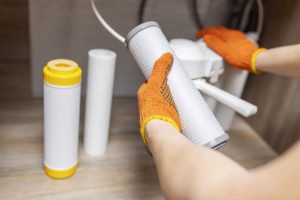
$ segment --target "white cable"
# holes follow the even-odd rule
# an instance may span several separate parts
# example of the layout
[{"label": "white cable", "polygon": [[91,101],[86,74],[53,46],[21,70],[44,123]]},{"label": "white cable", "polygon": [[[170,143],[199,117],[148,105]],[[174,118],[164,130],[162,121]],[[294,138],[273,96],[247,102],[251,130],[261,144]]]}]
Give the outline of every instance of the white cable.
[{"label": "white cable", "polygon": [[262,31],[264,18],[264,9],[263,5],[262,0],[257,0],[258,10],[258,21],[257,32],[256,30],[257,34],[257,38],[259,39]]},{"label": "white cable", "polygon": [[114,37],[124,44],[125,44],[125,38],[118,33],[106,22],[97,9],[95,5],[94,0],[90,0],[91,6],[95,15],[99,21],[104,27],[107,31],[111,33]]}]

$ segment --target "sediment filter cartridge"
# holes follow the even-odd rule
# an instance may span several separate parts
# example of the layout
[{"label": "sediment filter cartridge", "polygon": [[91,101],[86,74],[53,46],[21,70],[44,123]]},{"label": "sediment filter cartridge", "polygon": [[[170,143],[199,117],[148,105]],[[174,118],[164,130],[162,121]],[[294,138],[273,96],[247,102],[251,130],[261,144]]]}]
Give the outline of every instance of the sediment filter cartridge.
[{"label": "sediment filter cartridge", "polygon": [[44,168],[47,175],[53,178],[59,179],[66,178],[75,173],[78,162],[78,149],[79,127],[80,101],[81,76],[82,72],[78,64],[70,60],[62,59],[56,59],[47,63],[43,70],[44,74]]},{"label": "sediment filter cartridge", "polygon": [[93,49],[88,52],[88,68],[87,85],[86,104],[85,117],[84,140],[84,149],[87,154],[93,156],[98,156],[104,154],[106,150],[108,141],[111,107],[113,91],[113,87],[115,67],[116,57],[116,53],[112,51],[104,49]]}]

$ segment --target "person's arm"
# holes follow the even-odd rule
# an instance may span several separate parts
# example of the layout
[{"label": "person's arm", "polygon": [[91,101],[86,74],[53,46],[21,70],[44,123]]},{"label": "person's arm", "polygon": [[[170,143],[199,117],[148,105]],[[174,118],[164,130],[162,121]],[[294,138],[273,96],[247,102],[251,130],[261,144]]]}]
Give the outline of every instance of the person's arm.
[{"label": "person's arm", "polygon": [[300,149],[299,143],[290,151],[285,155],[271,163],[250,171],[247,170],[235,162],[218,151],[199,146],[192,143],[184,136],[180,133],[181,127],[180,119],[167,84],[167,76],[172,67],[173,57],[170,53],[164,54],[155,62],[151,76],[139,89],[138,94],[138,99],[140,115],[140,128],[141,136],[145,145],[152,154],[157,168],[160,182],[164,193],[168,199],[184,199],[221,200],[225,199],[236,200],[271,199],[269,200],[286,199],[293,200],[300,199],[300,191],[298,188],[300,184],[300,163],[299,159]]},{"label": "person's arm", "polygon": [[267,72],[294,77],[300,77],[300,44],[268,49],[267,50],[262,48],[258,49],[254,43],[247,38],[245,34],[237,30],[233,30],[222,27],[217,27],[213,28],[207,28],[197,32],[196,37],[204,39],[208,46],[221,56],[232,66],[241,69],[247,70],[254,73],[263,72]]},{"label": "person's arm", "polygon": [[299,188],[300,182],[300,163],[299,159],[300,149],[300,144],[298,144],[290,151],[285,155],[274,161],[259,168],[249,171],[238,164],[218,151],[195,145],[188,140],[171,125],[169,123],[159,120],[150,120],[146,126],[146,135],[149,149],[152,153],[156,165],[161,186],[164,193],[167,199],[182,199],[221,200],[225,199],[236,200],[244,200],[263,199],[265,200],[300,199],[300,192]]},{"label": "person's arm", "polygon": [[148,121],[146,128],[146,135],[149,148],[153,156],[157,170],[162,190],[167,198],[172,200],[181,199],[196,199],[207,200],[228,199],[232,200],[239,199],[243,199],[241,195],[244,194],[243,190],[244,185],[249,181],[250,175],[248,171],[238,164],[222,154],[220,152],[196,145],[192,143],[184,136],[175,129],[169,124],[163,121],[157,120]]},{"label": "person's arm", "polygon": [[259,71],[268,72],[276,74],[289,76],[292,77],[300,77],[300,44],[295,44],[297,45],[294,45],[279,47],[266,50],[257,55],[256,60],[256,66]]}]

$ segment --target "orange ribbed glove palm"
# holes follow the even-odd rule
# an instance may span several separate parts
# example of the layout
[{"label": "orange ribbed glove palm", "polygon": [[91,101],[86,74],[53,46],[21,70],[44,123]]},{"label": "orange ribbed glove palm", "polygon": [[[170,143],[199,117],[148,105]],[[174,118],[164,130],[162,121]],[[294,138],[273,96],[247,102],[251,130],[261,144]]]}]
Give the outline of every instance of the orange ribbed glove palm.
[{"label": "orange ribbed glove palm", "polygon": [[224,58],[224,60],[233,66],[240,69],[244,69],[254,73],[258,73],[258,71],[255,64],[256,60],[256,56],[260,53],[266,49],[262,48],[258,49],[256,45],[246,37],[246,35],[240,31],[236,30],[231,30],[224,27],[218,27],[214,28],[207,28],[200,31],[196,33],[196,38],[203,38],[207,45],[217,53]]},{"label": "orange ribbed glove palm", "polygon": [[140,130],[141,136],[145,145],[147,146],[147,142],[145,134],[145,126],[150,120],[155,119],[163,120],[170,123],[179,131],[181,130],[181,124],[180,119],[178,114],[171,94],[169,88],[167,84],[167,77],[173,63],[173,57],[171,53],[165,53],[156,61],[153,68],[152,73],[147,82],[142,84],[137,93],[138,99],[138,103],[140,115]]}]

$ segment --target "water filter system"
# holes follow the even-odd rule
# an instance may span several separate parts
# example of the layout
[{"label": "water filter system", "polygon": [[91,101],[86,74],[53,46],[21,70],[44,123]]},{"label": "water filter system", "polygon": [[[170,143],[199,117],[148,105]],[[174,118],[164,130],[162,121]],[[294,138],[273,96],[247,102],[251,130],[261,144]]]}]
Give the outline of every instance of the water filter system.
[{"label": "water filter system", "polygon": [[231,67],[226,67],[222,57],[210,49],[202,39],[195,41],[181,38],[171,39],[169,43],[183,65],[189,76],[193,81],[194,85],[202,92],[206,101],[220,123],[223,129],[227,131],[230,129],[235,113],[236,112],[245,117],[251,116],[257,112],[257,107],[254,105],[239,98],[241,95],[244,88],[248,73],[247,71],[235,69]]},{"label": "water filter system", "polygon": [[[200,39],[197,41],[189,41],[182,39],[171,40],[169,45],[160,27],[156,22],[148,22],[140,24],[129,32],[125,38],[123,37],[108,25],[99,12],[96,7],[93,0],[91,0],[91,5],[94,12],[100,23],[117,39],[126,45],[142,71],[147,80],[150,76],[153,64],[158,57],[166,52],[172,52],[175,56],[173,67],[168,78],[168,83],[183,125],[183,133],[193,142],[213,148],[223,144],[228,139],[228,135],[222,130],[229,130],[234,117],[235,111],[246,117],[249,117],[257,112],[256,106],[239,98],[243,90],[247,78],[248,72],[240,70],[226,69],[225,72],[230,71],[233,73],[227,74],[229,81],[218,77],[224,73],[224,63],[221,57],[207,47],[204,41]],[[260,31],[256,32],[254,41],[258,39]],[[205,101],[203,100],[202,96],[196,89],[204,93]],[[262,10],[261,2],[258,0],[259,10]],[[212,112],[216,115],[223,128],[219,124]],[[259,20],[259,30],[262,25],[262,20]],[[260,12],[259,19],[264,15]]]}]

